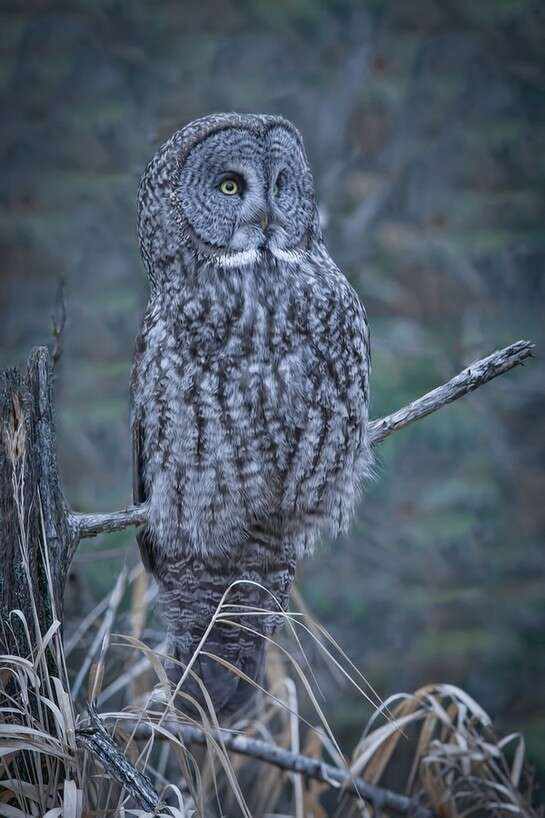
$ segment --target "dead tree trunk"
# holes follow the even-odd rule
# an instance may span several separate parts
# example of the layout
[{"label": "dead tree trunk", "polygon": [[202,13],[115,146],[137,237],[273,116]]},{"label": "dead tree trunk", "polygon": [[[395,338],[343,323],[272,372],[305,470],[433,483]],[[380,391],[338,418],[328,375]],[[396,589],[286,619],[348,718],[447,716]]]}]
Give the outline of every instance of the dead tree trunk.
[{"label": "dead tree trunk", "polygon": [[77,543],[75,533],[69,522],[68,508],[63,495],[58,477],[51,395],[51,371],[48,349],[39,347],[30,354],[25,371],[10,369],[0,373],[0,422],[1,426],[0,471],[0,613],[2,627],[0,633],[0,653],[27,654],[28,648],[23,622],[10,612],[17,610],[22,611],[32,634],[36,623],[45,634],[56,617],[62,622],[63,594],[67,571]]}]

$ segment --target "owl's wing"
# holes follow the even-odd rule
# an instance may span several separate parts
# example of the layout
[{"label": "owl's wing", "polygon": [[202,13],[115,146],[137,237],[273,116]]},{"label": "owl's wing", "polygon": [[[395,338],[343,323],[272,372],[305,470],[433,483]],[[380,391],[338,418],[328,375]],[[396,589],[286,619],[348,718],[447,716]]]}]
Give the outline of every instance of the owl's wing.
[{"label": "owl's wing", "polygon": [[[143,462],[143,432],[141,422],[137,416],[133,416],[132,425],[133,463],[133,502],[136,504],[142,504],[147,500],[147,496],[145,488]],[[145,526],[138,529],[136,537],[140,552],[142,561],[147,571],[153,574],[154,564],[154,556],[152,539],[148,528]]]},{"label": "owl's wing", "polygon": [[146,498],[143,476],[142,461],[142,433],[140,420],[135,417],[132,423],[132,440],[133,462],[133,501],[135,505],[145,502]]},{"label": "owl's wing", "polygon": [[355,367],[355,371],[361,384],[364,402],[367,407],[369,400],[369,376],[371,369],[371,356],[370,333],[366,310],[357,293],[345,278],[329,254],[322,241],[317,248],[317,263],[320,269],[325,271],[338,281],[340,276],[345,285],[341,288],[342,294],[338,302],[342,308],[342,320],[354,330],[350,349],[343,351],[349,354],[349,360]]}]

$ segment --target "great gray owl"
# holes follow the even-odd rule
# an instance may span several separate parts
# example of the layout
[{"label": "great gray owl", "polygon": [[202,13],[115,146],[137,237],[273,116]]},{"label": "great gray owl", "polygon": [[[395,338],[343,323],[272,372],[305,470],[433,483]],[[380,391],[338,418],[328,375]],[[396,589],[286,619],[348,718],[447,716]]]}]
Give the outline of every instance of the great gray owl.
[{"label": "great gray owl", "polygon": [[[280,623],[294,577],[296,561],[312,550],[321,529],[336,534],[347,527],[360,484],[370,469],[371,457],[367,433],[368,407],[369,335],[364,307],[325,249],[321,234],[311,172],[300,135],[291,123],[277,116],[221,114],[200,118],[175,133],[161,148],[145,170],[138,196],[138,231],[151,291],[135,353],[132,381],[132,420],[135,455],[135,502],[149,501],[149,521],[138,536],[143,561],[158,581],[161,605],[167,623],[169,655],[187,664],[228,586],[237,581],[226,599],[231,622],[215,624],[193,669],[201,676],[218,714],[234,712],[249,696],[253,687],[224,666],[229,662],[258,684],[262,683],[266,640]],[[203,702],[198,685],[188,677],[182,689]],[[182,673],[174,664],[170,674]]]}]

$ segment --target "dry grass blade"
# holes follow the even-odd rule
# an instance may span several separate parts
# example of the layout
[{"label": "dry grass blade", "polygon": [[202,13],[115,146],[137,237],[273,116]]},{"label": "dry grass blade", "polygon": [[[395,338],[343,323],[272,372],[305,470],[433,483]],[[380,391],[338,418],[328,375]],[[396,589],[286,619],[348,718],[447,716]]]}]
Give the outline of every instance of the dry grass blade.
[{"label": "dry grass blade", "polygon": [[[31,669],[24,660],[9,656],[0,658],[0,666],[11,668],[10,681],[2,687],[0,697],[2,702],[11,702],[14,706],[2,708],[3,718],[0,724],[0,775],[5,792],[11,792],[13,800],[25,816],[37,814],[32,804],[38,804],[43,814],[57,802],[59,809],[64,800],[63,782],[69,779],[80,793],[81,789],[75,783],[81,778],[75,750],[73,713],[66,689],[67,681],[50,674],[52,643],[60,638],[57,627],[52,627],[44,639],[40,638]],[[44,661],[47,652],[50,661]],[[79,817],[81,811],[73,814]]]},{"label": "dry grass blade", "polygon": [[[420,792],[427,798],[437,813],[448,818],[457,818],[478,811],[494,816],[506,812],[514,812],[526,818],[538,814],[531,808],[531,794],[528,789],[519,788],[525,772],[525,753],[523,739],[515,733],[499,741],[494,734],[490,717],[466,692],[452,685],[425,686],[411,695],[398,696],[393,712],[398,722],[419,730],[408,781],[408,792]],[[399,737],[391,733],[392,725],[366,730],[356,749],[352,770],[356,774],[365,769],[368,779],[376,784],[384,777],[388,766],[394,759]],[[505,747],[517,741],[511,765],[505,754]]]},{"label": "dry grass blade", "polygon": [[[102,624],[97,633],[88,652],[83,661],[72,688],[72,695],[74,698],[78,695],[79,691],[97,653],[100,648],[99,664],[102,662],[107,648],[111,631],[115,618],[116,613],[122,598],[126,586],[127,576],[127,569],[123,568],[110,595],[109,602]],[[97,691],[93,690],[89,692],[92,700],[95,696]],[[96,679],[100,678],[100,674],[96,671],[94,677]]]},{"label": "dry grass blade", "polygon": [[41,538],[36,549],[40,554],[49,595],[50,625],[42,631],[31,576],[27,522],[29,515],[25,505],[24,474],[13,458],[13,498],[18,524],[18,542],[28,588],[31,616],[30,622],[20,610],[11,611],[10,618],[16,618],[22,627],[28,645],[17,644],[22,656],[7,655],[0,657],[0,706],[3,716],[0,726],[0,775],[6,795],[2,802],[0,814],[34,816],[62,810],[62,814],[79,818],[82,811],[82,782],[78,756],[75,751],[73,706],[70,697],[59,622],[57,618],[50,561],[41,504],[38,496],[41,525]]}]

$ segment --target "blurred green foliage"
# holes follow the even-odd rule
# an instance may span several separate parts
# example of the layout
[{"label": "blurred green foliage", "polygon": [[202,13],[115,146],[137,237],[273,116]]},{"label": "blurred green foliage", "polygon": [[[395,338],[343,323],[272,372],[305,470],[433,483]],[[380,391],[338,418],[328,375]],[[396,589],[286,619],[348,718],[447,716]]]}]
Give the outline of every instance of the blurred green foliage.
[{"label": "blurred green foliage", "polygon": [[[418,0],[414,3],[368,0],[225,1],[135,3],[122,0],[4,0],[1,11],[0,89],[4,113],[0,226],[2,249],[1,364],[21,361],[32,344],[47,341],[58,278],[66,279],[69,295],[65,349],[57,379],[57,415],[61,463],[68,499],[78,509],[114,509],[131,499],[127,385],[134,338],[146,298],[146,282],[135,239],[135,199],[138,177],[158,144],[176,128],[206,111],[235,109],[279,112],[294,120],[303,131],[314,170],[328,245],[367,304],[373,339],[372,413],[375,417],[401,405],[455,373],[468,362],[522,336],[544,343],[545,249],[545,18],[542,4],[528,0]],[[533,762],[545,772],[545,578],[544,367],[542,358],[387,441],[380,449],[377,479],[369,486],[350,537],[321,549],[299,572],[304,599],[383,695],[429,682],[448,681],[463,686],[491,712],[503,730],[524,729]],[[122,560],[76,562],[69,608],[76,618],[111,586]],[[338,730],[353,739],[365,717],[361,707],[318,666]],[[84,552],[134,545],[132,532],[83,544]]]}]

